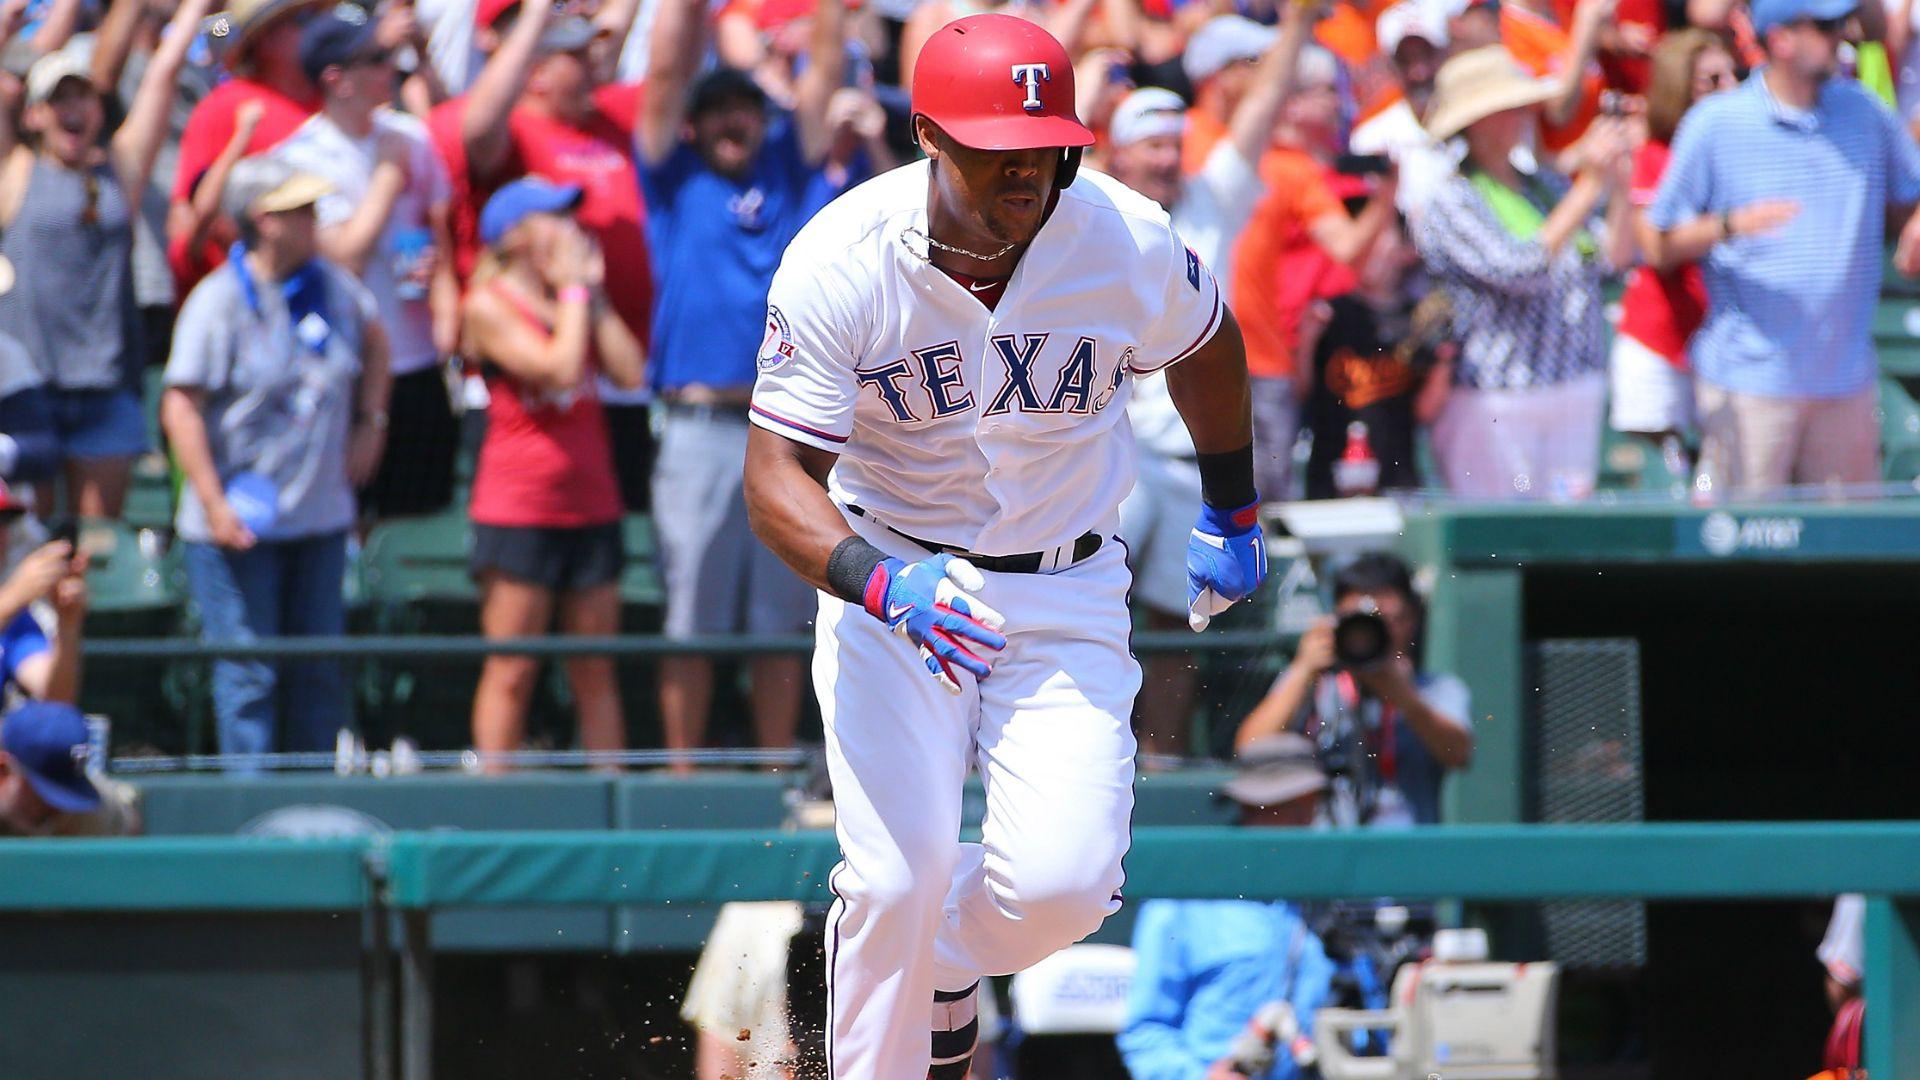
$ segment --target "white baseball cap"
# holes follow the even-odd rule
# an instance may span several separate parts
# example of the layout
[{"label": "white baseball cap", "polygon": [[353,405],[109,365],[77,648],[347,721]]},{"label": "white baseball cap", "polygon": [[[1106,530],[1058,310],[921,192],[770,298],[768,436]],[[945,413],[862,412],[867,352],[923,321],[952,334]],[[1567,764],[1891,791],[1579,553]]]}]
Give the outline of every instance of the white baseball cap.
[{"label": "white baseball cap", "polygon": [[1445,49],[1451,42],[1447,30],[1447,14],[1440,5],[1429,0],[1402,0],[1381,13],[1376,24],[1376,34],[1381,53],[1390,57],[1396,53],[1401,43],[1410,37],[1423,39],[1438,49]]},{"label": "white baseball cap", "polygon": [[1339,83],[1339,62],[1332,52],[1318,45],[1308,44],[1303,46],[1297,59],[1294,80],[1295,87],[1333,87]]},{"label": "white baseball cap", "polygon": [[81,81],[91,87],[91,47],[79,47],[70,42],[61,48],[43,56],[32,65],[27,74],[25,101],[30,105],[48,101],[62,83],[70,79]]},{"label": "white baseball cap", "polygon": [[1190,82],[1196,86],[1236,61],[1258,58],[1270,48],[1277,35],[1277,31],[1239,15],[1227,14],[1214,17],[1201,26],[1189,39],[1182,60],[1183,69]]},{"label": "white baseball cap", "polygon": [[1159,87],[1148,87],[1132,91],[1115,109],[1108,127],[1109,140],[1113,146],[1126,146],[1150,137],[1184,134],[1186,104],[1176,93]]}]

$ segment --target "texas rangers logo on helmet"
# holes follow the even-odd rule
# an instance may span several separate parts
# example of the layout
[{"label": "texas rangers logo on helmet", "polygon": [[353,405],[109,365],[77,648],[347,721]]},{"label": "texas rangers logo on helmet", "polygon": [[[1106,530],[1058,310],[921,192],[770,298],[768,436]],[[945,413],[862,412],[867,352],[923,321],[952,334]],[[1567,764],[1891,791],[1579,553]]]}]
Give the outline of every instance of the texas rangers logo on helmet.
[{"label": "texas rangers logo on helmet", "polygon": [[1046,63],[1014,64],[1011,69],[1013,82],[1022,84],[1026,90],[1026,96],[1022,103],[1024,109],[1031,112],[1041,110],[1044,106],[1040,96],[1040,82],[1045,81],[1051,82],[1049,67]]}]

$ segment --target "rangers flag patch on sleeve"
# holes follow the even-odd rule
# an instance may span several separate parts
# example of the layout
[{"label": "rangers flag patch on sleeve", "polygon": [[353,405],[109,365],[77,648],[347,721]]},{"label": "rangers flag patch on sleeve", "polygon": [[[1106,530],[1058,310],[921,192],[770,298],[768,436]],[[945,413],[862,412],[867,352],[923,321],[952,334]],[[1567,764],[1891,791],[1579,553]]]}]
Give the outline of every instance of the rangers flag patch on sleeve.
[{"label": "rangers flag patch on sleeve", "polygon": [[778,306],[769,306],[764,339],[757,354],[757,368],[762,371],[771,370],[794,356],[795,349],[789,324]]},{"label": "rangers flag patch on sleeve", "polygon": [[1195,291],[1200,291],[1201,285],[1201,263],[1197,255],[1191,247],[1185,247],[1186,261],[1186,275],[1189,283]]}]

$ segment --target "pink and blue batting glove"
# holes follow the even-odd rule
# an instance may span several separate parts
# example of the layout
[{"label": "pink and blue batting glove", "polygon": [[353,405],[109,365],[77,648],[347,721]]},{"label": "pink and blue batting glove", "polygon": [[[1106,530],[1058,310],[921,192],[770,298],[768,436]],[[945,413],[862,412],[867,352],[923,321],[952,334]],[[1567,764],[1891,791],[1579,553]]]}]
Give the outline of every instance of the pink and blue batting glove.
[{"label": "pink and blue batting glove", "polygon": [[888,557],[874,569],[864,591],[863,607],[917,647],[928,670],[948,691],[957,694],[962,691],[954,667],[970,672],[977,681],[991,674],[991,659],[980,654],[1005,648],[1004,617],[973,595],[986,586],[982,573],[966,561],[947,553],[912,563]]},{"label": "pink and blue batting glove", "polygon": [[1267,573],[1267,557],[1262,533],[1257,523],[1258,500],[1236,510],[1223,510],[1204,505],[1190,537],[1187,552],[1189,626],[1196,632],[1206,629],[1212,617],[1254,594]]}]

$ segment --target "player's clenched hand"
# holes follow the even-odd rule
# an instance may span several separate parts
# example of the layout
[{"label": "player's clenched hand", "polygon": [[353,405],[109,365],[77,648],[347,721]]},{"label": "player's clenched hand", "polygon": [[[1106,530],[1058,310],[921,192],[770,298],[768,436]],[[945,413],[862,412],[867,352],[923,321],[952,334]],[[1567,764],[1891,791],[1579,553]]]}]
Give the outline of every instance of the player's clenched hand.
[{"label": "player's clenched hand", "polygon": [[1205,629],[1213,616],[1253,594],[1266,575],[1267,559],[1264,540],[1257,522],[1257,502],[1229,512],[1204,505],[1191,535],[1187,554],[1189,626],[1197,632]]},{"label": "player's clenched hand", "polygon": [[982,680],[991,673],[990,659],[980,654],[1005,648],[1004,617],[972,595],[986,586],[981,572],[969,563],[948,553],[910,564],[894,557],[882,561],[874,570],[866,588],[864,605],[871,614],[917,645],[929,672],[949,691],[958,694],[961,688],[953,669],[956,665]]}]

